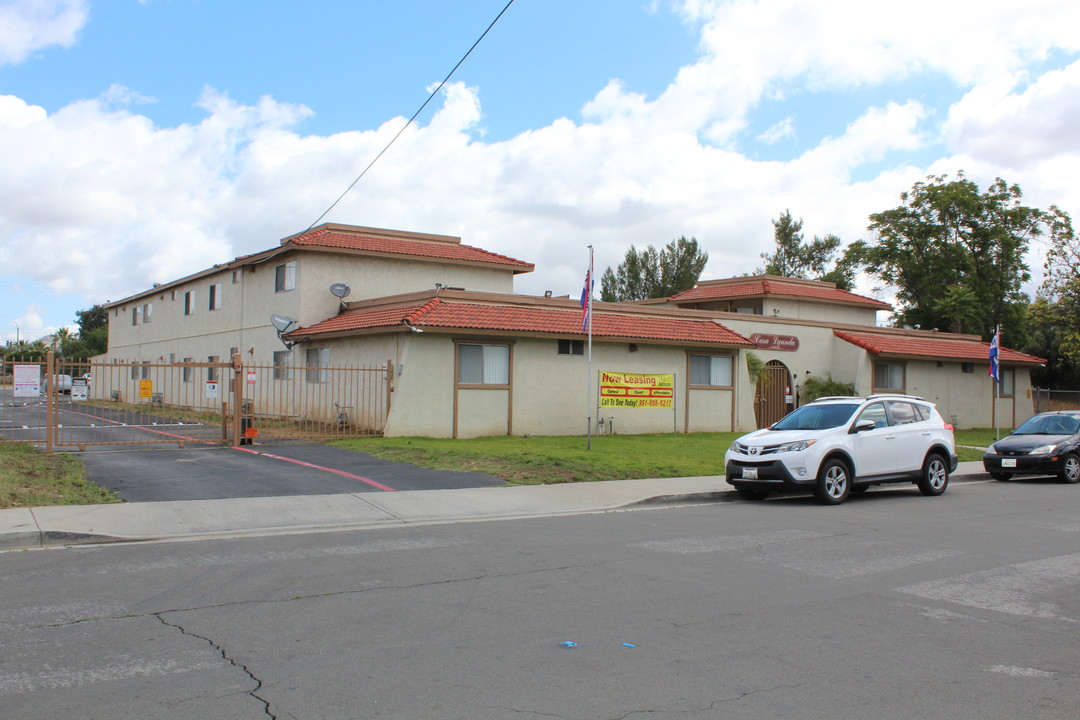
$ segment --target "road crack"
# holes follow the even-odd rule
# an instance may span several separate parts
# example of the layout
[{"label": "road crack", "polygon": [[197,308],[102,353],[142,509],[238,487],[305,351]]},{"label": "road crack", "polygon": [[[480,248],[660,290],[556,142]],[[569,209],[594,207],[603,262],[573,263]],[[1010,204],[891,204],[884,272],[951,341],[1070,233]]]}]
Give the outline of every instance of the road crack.
[{"label": "road crack", "polygon": [[255,687],[246,694],[261,703],[266,716],[274,720],[279,720],[273,712],[269,701],[258,694],[263,686],[263,682],[244,664],[229,656],[225,649],[208,637],[191,631],[178,623],[168,621],[162,616],[166,611],[151,614],[165,626],[179,630],[181,634],[203,640],[221,655],[222,659],[242,671],[255,683]]}]

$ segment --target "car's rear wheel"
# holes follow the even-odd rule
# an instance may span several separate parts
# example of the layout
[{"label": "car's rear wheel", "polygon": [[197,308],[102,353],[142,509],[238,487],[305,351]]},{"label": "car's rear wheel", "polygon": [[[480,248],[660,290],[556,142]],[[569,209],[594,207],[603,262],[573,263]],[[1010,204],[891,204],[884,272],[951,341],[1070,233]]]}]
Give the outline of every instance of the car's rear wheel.
[{"label": "car's rear wheel", "polygon": [[736,486],[736,491],[740,498],[749,501],[760,501],[765,499],[768,495],[770,491],[744,486]]},{"label": "car's rear wheel", "polygon": [[918,484],[920,492],[927,496],[938,496],[946,491],[949,479],[949,467],[944,457],[934,452],[926,460]]},{"label": "car's rear wheel", "polygon": [[1059,476],[1063,481],[1070,484],[1080,482],[1080,456],[1074,453],[1068,453],[1065,457],[1063,462],[1062,471]]},{"label": "car's rear wheel", "polygon": [[989,472],[990,476],[994,479],[998,481],[1009,481],[1013,475],[1011,473],[999,472]]},{"label": "car's rear wheel", "polygon": [[829,459],[820,468],[816,485],[813,492],[819,502],[829,505],[837,505],[845,501],[851,489],[851,478],[849,469],[845,463],[836,459]]}]

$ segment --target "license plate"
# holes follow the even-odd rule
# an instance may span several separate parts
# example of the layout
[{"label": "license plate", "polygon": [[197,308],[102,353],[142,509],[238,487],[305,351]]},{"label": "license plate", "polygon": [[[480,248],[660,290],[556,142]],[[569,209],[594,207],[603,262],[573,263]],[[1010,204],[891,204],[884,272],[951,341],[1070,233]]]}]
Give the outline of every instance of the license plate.
[{"label": "license plate", "polygon": [[758,472],[757,468],[753,467],[744,467],[742,471],[742,477],[746,479],[758,479]]},{"label": "license plate", "polygon": [[1004,468],[1015,468],[1017,463],[1016,458],[1003,458],[1001,461],[1001,466]]}]

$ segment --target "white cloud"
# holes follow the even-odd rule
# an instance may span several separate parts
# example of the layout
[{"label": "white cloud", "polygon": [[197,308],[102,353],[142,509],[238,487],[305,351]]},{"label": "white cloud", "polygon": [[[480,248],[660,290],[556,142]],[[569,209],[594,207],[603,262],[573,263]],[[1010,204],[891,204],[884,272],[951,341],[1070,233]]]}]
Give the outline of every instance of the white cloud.
[{"label": "white cloud", "polygon": [[783,120],[775,124],[759,135],[758,140],[767,144],[775,144],[785,139],[791,138],[795,138],[794,117],[788,117]]},{"label": "white cloud", "polygon": [[1006,75],[973,89],[950,109],[943,133],[947,143],[958,151],[1001,165],[1023,168],[1063,154],[1080,154],[1080,62],[1075,62],[1063,69],[1048,72],[1025,86],[1022,75]]},{"label": "white cloud", "polygon": [[[501,142],[484,142],[478,89],[451,83],[433,104],[434,115],[408,130],[326,220],[462,236],[464,242],[536,263],[538,272],[518,278],[519,292],[577,293],[591,243],[599,270],[619,263],[629,245],[662,245],[679,235],[696,236],[711,256],[706,278],[749,272],[762,264],[759,255],[772,249],[772,220],[787,208],[804,219],[807,236],[837,233],[847,242],[864,237],[868,214],[897,206],[900,193],[931,172],[965,171],[983,184],[999,174],[1023,186],[1030,204],[1080,207],[1075,181],[1078,66],[1040,72],[1041,62],[1054,53],[1076,53],[1079,4],[1035,0],[1034,6],[992,1],[962,14],[959,3],[877,4],[786,0],[730,3],[696,0],[682,4],[687,18],[702,29],[702,57],[679,71],[665,91],[652,102],[613,80],[582,107],[584,123],[564,118]],[[401,128],[406,118],[390,118],[377,128],[328,136],[301,135],[295,128],[313,111],[266,97],[246,106],[209,87],[198,100],[207,117],[198,124],[161,128],[129,108],[148,99],[116,86],[99,99],[74,103],[51,115],[12,96],[0,99],[0,263],[8,273],[97,301],[119,297],[264,247],[311,224]],[[754,109],[788,93],[880,87],[929,73],[970,87],[952,110],[902,95],[865,104],[836,136],[810,141],[809,149],[788,160],[756,161],[736,145]],[[933,123],[942,118],[950,156],[923,165],[905,160],[940,141]],[[767,138],[789,137],[794,124],[784,120],[765,133]]]},{"label": "white cloud", "polygon": [[55,45],[69,48],[88,19],[87,0],[16,0],[0,4],[0,65],[21,63],[36,51]]}]

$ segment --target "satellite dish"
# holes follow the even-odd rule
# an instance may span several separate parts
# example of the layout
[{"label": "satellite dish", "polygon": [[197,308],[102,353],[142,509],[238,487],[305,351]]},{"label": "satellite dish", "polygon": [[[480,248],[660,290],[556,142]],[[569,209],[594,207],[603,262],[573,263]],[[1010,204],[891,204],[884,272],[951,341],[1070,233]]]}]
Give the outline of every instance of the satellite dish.
[{"label": "satellite dish", "polygon": [[287,332],[291,326],[297,323],[295,319],[282,315],[274,314],[270,316],[270,321],[279,334]]},{"label": "satellite dish", "polygon": [[329,286],[330,293],[342,300],[349,295],[351,291],[350,285],[347,283],[335,283]]}]

